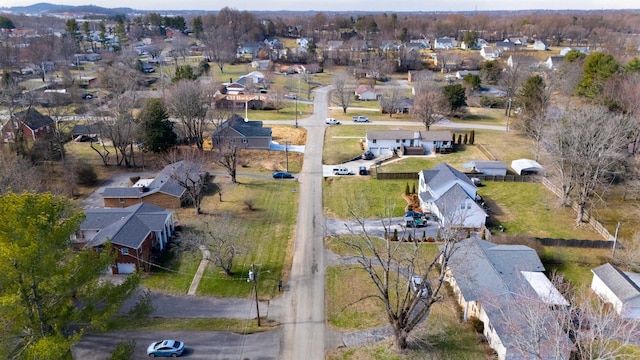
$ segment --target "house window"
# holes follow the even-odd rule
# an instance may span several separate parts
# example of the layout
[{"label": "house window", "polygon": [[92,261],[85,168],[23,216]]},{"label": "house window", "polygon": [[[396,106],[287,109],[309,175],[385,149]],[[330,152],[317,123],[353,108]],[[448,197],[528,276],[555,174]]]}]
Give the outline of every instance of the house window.
[{"label": "house window", "polygon": [[461,209],[465,209],[466,207],[466,206],[465,202],[462,202],[460,208]]},{"label": "house window", "polygon": [[401,141],[398,139],[396,139],[396,143],[399,143]]},{"label": "house window", "polygon": [[121,248],[121,254],[124,255],[128,255],[128,249],[126,248]]},{"label": "house window", "polygon": [[373,139],[372,142],[373,143],[375,144],[377,141],[376,139]]},{"label": "house window", "polygon": [[242,139],[242,141],[244,144],[248,143],[248,140],[246,139]]},{"label": "house window", "polygon": [[125,203],[125,199],[123,198],[119,198],[119,202],[120,204],[124,204]]},{"label": "house window", "polygon": [[13,124],[14,129],[17,129],[18,127],[18,122],[16,121],[14,121]]}]

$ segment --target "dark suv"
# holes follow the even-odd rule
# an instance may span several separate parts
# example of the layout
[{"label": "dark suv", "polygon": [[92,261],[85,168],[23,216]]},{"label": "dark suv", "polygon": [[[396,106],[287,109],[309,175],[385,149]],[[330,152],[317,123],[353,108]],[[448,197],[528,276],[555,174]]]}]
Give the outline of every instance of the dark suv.
[{"label": "dark suv", "polygon": [[368,171],[366,167],[367,166],[360,166],[359,169],[359,175],[368,175]]},{"label": "dark suv", "polygon": [[365,160],[371,160],[375,158],[375,156],[371,151],[367,151],[362,155],[362,159]]}]

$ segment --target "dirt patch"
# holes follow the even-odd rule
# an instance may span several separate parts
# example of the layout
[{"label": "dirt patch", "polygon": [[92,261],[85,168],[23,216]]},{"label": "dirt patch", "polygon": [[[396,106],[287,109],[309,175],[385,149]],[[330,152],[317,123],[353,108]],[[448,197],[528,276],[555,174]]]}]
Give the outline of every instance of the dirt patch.
[{"label": "dirt patch", "polygon": [[273,141],[283,144],[285,141],[289,141],[291,145],[302,145],[306,144],[307,133],[305,129],[299,127],[297,128],[287,125],[271,125],[272,131],[272,137]]},{"label": "dirt patch", "polygon": [[418,194],[408,194],[408,195],[403,193],[402,196],[407,202],[407,206],[405,207],[405,211],[411,211],[411,210],[422,213],[422,211],[420,203],[418,196]]}]

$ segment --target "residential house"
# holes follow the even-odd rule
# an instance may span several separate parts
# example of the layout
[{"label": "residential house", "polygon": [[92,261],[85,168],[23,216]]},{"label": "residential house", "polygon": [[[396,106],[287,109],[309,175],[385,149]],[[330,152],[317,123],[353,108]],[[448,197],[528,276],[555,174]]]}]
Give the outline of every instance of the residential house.
[{"label": "residential house", "polygon": [[41,138],[52,136],[55,128],[55,121],[50,117],[42,114],[33,108],[28,109],[14,114],[0,129],[0,133],[2,136],[4,142],[15,142],[18,137],[26,141],[34,141]]},{"label": "residential house", "polygon": [[426,155],[438,152],[449,152],[452,148],[452,137],[451,132],[447,130],[439,131],[390,130],[371,130],[366,132],[366,142],[368,150],[377,155],[387,155],[395,153],[399,153],[406,154],[408,150],[412,150],[413,155]]},{"label": "residential house", "polygon": [[640,273],[624,272],[609,263],[606,263],[592,270],[593,276],[591,288],[603,301],[611,304],[615,310],[621,317],[629,319],[640,319]]},{"label": "residential house", "polygon": [[272,141],[272,129],[268,127],[263,127],[262,121],[247,121],[238,114],[234,114],[226,120],[226,121],[216,128],[212,134],[212,145],[214,149],[223,146],[233,146],[244,149],[269,149]]},{"label": "residential house", "polygon": [[544,42],[539,40],[537,40],[533,43],[532,48],[535,50],[540,51],[544,51],[548,49],[548,45]]},{"label": "residential house", "polygon": [[501,54],[501,51],[491,46],[485,46],[481,48],[480,53],[481,57],[485,59],[486,60],[493,60],[499,58]]},{"label": "residential house", "polygon": [[542,64],[546,67],[551,70],[556,70],[559,66],[564,60],[564,56],[551,56]]},{"label": "residential house", "polygon": [[494,46],[494,48],[502,52],[507,51],[512,51],[516,49],[516,45],[514,43],[508,42],[503,42],[496,42]]},{"label": "residential house", "polygon": [[273,62],[270,60],[255,60],[250,63],[251,67],[260,70],[268,70],[273,66]]},{"label": "residential house", "polygon": [[340,50],[342,49],[344,45],[344,41],[340,40],[329,40],[331,41],[327,41],[327,50],[331,51],[335,51]]},{"label": "residential house", "polygon": [[386,40],[382,41],[379,47],[380,50],[384,52],[391,51],[399,51],[402,45],[402,42],[398,40]]},{"label": "residential house", "polygon": [[282,50],[284,49],[284,45],[279,39],[275,38],[268,38],[264,40],[264,43],[274,50]]},{"label": "residential house", "polygon": [[408,77],[407,79],[409,83],[418,82],[425,80],[428,80],[433,79],[434,75],[433,71],[429,70],[412,70],[408,71]]},{"label": "residential house", "polygon": [[240,76],[236,81],[236,83],[241,85],[245,87],[247,87],[250,85],[257,86],[255,85],[260,85],[264,82],[265,74],[259,71],[253,71],[253,72]]},{"label": "residential house", "polygon": [[497,161],[483,160],[484,161],[477,160],[473,160],[463,165],[463,169],[470,169],[471,172],[475,173],[479,173],[485,175],[494,175],[503,176],[507,174],[507,166],[506,162],[501,161]]},{"label": "residential house", "polygon": [[507,64],[510,68],[529,69],[535,69],[539,67],[539,63],[537,59],[533,56],[521,55],[510,55],[507,60]]},{"label": "residential house", "polygon": [[175,230],[173,212],[152,204],[141,203],[123,208],[102,208],[85,210],[86,216],[79,229],[72,237],[75,246],[81,246],[87,248],[102,249],[107,241],[110,241],[117,254],[115,262],[111,268],[111,274],[126,274],[149,269],[149,264],[155,252],[165,250],[168,242]]},{"label": "residential house", "polygon": [[379,100],[381,96],[381,94],[377,91],[376,91],[374,87],[366,85],[359,85],[355,90],[355,96],[356,100],[365,101],[375,100]]},{"label": "residential house", "polygon": [[[544,274],[545,269],[535,250],[523,245],[502,245],[479,239],[475,234],[469,238],[459,241],[446,266],[445,279],[452,287],[455,298],[463,310],[463,319],[477,318],[484,324],[483,333],[490,347],[496,351],[498,359],[534,359],[551,360],[569,359],[573,346],[567,335],[561,330],[560,326],[551,322],[557,321],[550,312],[553,307],[570,305]],[[539,323],[527,319],[527,311],[537,311],[541,313],[536,319]],[[534,327],[546,324],[548,331],[542,332]],[[547,337],[530,336],[534,332],[538,334],[545,334]],[[559,329],[555,333],[549,329]]]},{"label": "residential house", "polygon": [[104,206],[110,208],[123,208],[142,203],[147,203],[166,208],[172,209],[179,208],[188,204],[191,202],[191,198],[183,184],[195,184],[195,186],[200,186],[204,184],[205,180],[208,176],[208,173],[204,172],[198,164],[184,160],[167,165],[155,178],[149,179],[141,179],[131,187],[121,187],[107,188],[103,191],[102,195],[104,202]]},{"label": "residential house", "polygon": [[264,43],[260,42],[245,42],[240,46],[238,47],[237,52],[237,58],[244,57],[251,59],[255,58],[265,45]]},{"label": "residential house", "polygon": [[486,222],[487,214],[477,202],[481,200],[477,193],[477,188],[467,175],[445,163],[441,163],[433,168],[419,172],[419,187],[418,196],[422,210],[431,212],[442,225],[473,229],[480,229]]},{"label": "residential house", "polygon": [[94,124],[82,125],[75,125],[71,131],[71,135],[74,140],[79,141],[84,138],[85,139],[89,138],[93,139],[97,139],[100,133],[100,123],[92,123]]},{"label": "residential house", "polygon": [[457,47],[457,40],[447,37],[441,37],[443,38],[439,38],[435,39],[434,44],[434,49],[444,49],[448,50]]},{"label": "residential house", "polygon": [[469,48],[465,42],[461,42],[461,49],[479,50],[483,48],[484,46],[488,46],[489,44],[486,40],[477,38],[479,39],[475,39],[473,45]]},{"label": "residential house", "polygon": [[560,56],[564,56],[571,51],[574,50],[578,51],[586,55],[588,55],[590,51],[590,48],[588,47],[564,47],[566,48],[561,49],[559,53]]},{"label": "residential house", "polygon": [[516,37],[510,37],[504,40],[504,42],[509,42],[514,44],[518,46],[526,47],[528,38],[525,36],[520,36]]}]

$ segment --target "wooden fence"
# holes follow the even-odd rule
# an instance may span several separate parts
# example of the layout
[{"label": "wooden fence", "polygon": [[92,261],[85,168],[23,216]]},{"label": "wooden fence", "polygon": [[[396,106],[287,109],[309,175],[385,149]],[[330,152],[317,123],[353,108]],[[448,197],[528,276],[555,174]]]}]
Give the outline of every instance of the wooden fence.
[{"label": "wooden fence", "polygon": [[480,233],[484,232],[484,236],[487,241],[489,241],[500,244],[519,244],[531,246],[534,243],[544,246],[555,247],[569,247],[582,248],[605,249],[612,249],[615,242],[617,249],[623,248],[621,243],[608,240],[597,240],[575,239],[553,238],[543,238],[518,235],[505,235],[501,233],[493,234],[485,227],[483,227]]}]

